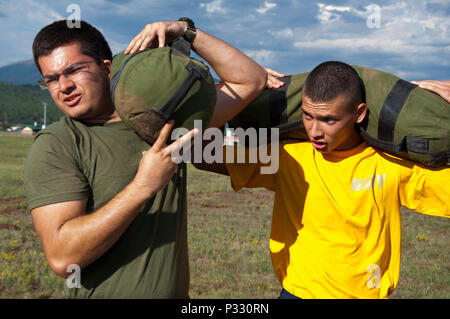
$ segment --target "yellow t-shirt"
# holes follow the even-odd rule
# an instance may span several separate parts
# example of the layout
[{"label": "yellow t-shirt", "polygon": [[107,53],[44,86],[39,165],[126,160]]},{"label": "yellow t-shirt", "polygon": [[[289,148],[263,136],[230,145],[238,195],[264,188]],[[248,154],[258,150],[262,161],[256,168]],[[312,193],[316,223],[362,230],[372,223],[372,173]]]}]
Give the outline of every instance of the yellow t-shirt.
[{"label": "yellow t-shirt", "polygon": [[274,191],[275,195],[270,242],[270,248],[273,266],[280,283],[289,292],[301,298],[386,298],[395,288],[399,278],[401,247],[401,231],[400,206],[405,206],[418,212],[432,215],[449,216],[450,168],[431,169],[381,153],[364,143],[351,150],[324,155],[313,148],[310,142],[282,143],[279,148],[279,168],[276,173],[267,175],[260,174],[260,167],[264,164],[226,164],[234,189],[238,190],[244,187],[264,187]]}]

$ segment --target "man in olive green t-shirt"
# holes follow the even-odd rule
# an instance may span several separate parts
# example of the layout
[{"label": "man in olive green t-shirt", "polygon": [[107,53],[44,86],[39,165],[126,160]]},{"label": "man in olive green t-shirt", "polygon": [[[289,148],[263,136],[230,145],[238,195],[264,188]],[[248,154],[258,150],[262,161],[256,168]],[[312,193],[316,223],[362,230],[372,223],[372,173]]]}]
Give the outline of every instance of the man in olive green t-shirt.
[{"label": "man in olive green t-shirt", "polygon": [[[43,76],[42,80],[56,104],[67,115],[37,135],[25,164],[25,186],[33,221],[50,266],[59,275],[66,278],[75,269],[81,269],[80,282],[65,286],[66,296],[76,298],[188,298],[189,280],[186,216],[186,165],[173,163],[170,154],[192,139],[193,130],[168,147],[165,143],[174,124],[166,124],[154,145],[150,146],[122,123],[115,110],[110,96],[109,83],[112,55],[108,45],[99,31],[82,20],[79,28],[69,28],[64,19],[44,27],[37,35],[32,46],[36,64]],[[216,38],[181,21],[150,23],[133,39],[126,51],[131,54],[149,47],[160,46],[180,36],[186,36],[195,51],[210,64],[222,81],[216,85],[217,103],[209,126],[219,127],[238,113],[250,101],[261,92],[266,82],[267,74],[260,66],[236,49]]]}]

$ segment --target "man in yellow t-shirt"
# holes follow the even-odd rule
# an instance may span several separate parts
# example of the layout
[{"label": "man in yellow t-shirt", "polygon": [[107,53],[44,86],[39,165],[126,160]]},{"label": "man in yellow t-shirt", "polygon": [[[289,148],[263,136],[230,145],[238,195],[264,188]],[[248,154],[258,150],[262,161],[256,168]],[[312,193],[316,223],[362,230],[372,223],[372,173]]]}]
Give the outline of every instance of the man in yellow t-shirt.
[{"label": "man in yellow t-shirt", "polygon": [[282,296],[308,298],[386,298],[395,288],[399,278],[401,247],[401,231],[400,206],[405,206],[418,212],[440,216],[449,216],[450,168],[431,169],[422,167],[414,163],[384,154],[363,142],[355,126],[362,122],[367,112],[357,74],[350,66],[340,62],[326,62],[313,69],[305,83],[302,97],[303,123],[310,139],[308,142],[285,142],[279,145],[279,170],[273,174],[262,174],[260,168],[265,164],[257,163],[226,163],[226,168],[235,191],[245,187],[264,187],[275,192],[270,243],[271,258],[275,272],[283,288]]}]

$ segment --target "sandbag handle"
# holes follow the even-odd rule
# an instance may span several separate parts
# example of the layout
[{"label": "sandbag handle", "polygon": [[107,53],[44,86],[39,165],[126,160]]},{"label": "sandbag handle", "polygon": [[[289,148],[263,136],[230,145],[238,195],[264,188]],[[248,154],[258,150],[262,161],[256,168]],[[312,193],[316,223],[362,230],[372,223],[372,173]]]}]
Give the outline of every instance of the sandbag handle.
[{"label": "sandbag handle", "polygon": [[208,76],[208,72],[197,65],[193,61],[189,61],[189,62],[186,68],[189,72],[189,74],[177,90],[172,96],[161,108],[158,112],[162,115],[168,120],[176,108],[181,102],[187,94],[188,92],[197,80],[204,79]]},{"label": "sandbag handle", "polygon": [[435,152],[433,153],[430,152],[429,139],[424,138],[420,137],[410,136],[404,136],[399,143],[392,142],[379,140],[375,138],[368,134],[366,130],[360,127],[360,132],[362,136],[369,144],[382,150],[383,151],[389,152],[397,154],[402,153],[406,153],[409,151],[421,154],[429,154],[430,158],[429,163],[432,165],[438,165],[447,162],[447,166],[450,162],[450,151]]},{"label": "sandbag handle", "polygon": [[386,98],[380,112],[378,124],[378,140],[387,141],[393,141],[394,139],[395,126],[400,113],[411,91],[415,89],[418,86],[405,80],[399,79],[395,84]]},{"label": "sandbag handle", "polygon": [[178,51],[187,57],[190,57],[190,53],[192,48],[191,44],[182,37],[178,37],[180,38],[176,38],[169,46],[173,49],[174,49]]}]

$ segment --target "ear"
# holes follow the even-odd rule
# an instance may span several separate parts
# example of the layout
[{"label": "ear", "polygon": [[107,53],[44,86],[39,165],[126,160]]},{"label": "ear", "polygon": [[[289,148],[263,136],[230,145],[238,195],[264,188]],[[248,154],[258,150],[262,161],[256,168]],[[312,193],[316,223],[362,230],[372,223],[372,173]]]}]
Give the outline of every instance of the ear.
[{"label": "ear", "polygon": [[103,60],[102,63],[104,69],[108,76],[109,77],[111,73],[111,70],[112,64],[111,60]]},{"label": "ear", "polygon": [[367,113],[367,105],[364,103],[360,103],[355,110],[354,117],[355,123],[358,124],[362,123]]}]

